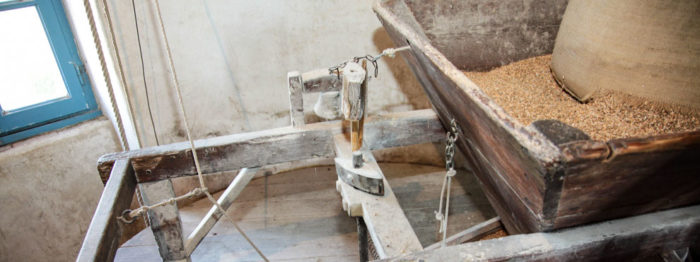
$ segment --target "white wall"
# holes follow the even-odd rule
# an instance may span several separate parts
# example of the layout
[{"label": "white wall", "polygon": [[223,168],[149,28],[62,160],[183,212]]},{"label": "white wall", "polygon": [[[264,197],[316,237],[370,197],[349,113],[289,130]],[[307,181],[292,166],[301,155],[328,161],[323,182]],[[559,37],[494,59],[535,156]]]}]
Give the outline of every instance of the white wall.
[{"label": "white wall", "polygon": [[103,154],[119,150],[119,143],[111,124],[106,118],[102,117],[78,125],[51,132],[0,148],[0,261],[70,261],[75,259],[102,191],[103,186],[96,169],[96,160]]},{"label": "white wall", "polygon": [[[356,1],[331,0],[303,1],[269,0],[265,1],[227,0],[160,0],[163,21],[173,55],[175,67],[184,96],[184,102],[194,137],[201,138],[289,125],[288,111],[289,107],[286,75],[288,71],[304,71],[332,66],[353,56],[378,53],[383,49],[393,45],[372,11],[370,0]],[[127,77],[127,87],[138,132],[144,146],[155,145],[154,128],[160,144],[184,141],[185,135],[173,86],[153,1],[136,1],[136,16],[138,20],[148,94],[147,99],[131,1],[108,0]],[[368,112],[372,114],[389,111],[402,111],[429,107],[428,102],[417,82],[401,58],[388,62],[380,62],[379,78],[370,83]],[[314,101],[310,98],[305,101],[309,112]],[[150,119],[148,104],[153,115],[154,129]]]}]

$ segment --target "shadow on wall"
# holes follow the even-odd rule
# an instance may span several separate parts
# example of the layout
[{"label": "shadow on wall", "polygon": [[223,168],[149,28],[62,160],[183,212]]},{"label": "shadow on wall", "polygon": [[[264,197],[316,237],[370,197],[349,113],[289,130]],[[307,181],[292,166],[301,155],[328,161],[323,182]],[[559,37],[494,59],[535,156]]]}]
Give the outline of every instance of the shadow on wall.
[{"label": "shadow on wall", "polygon": [[[388,69],[397,81],[399,89],[406,95],[408,102],[413,108],[413,110],[430,108],[430,102],[413,73],[399,53],[396,58],[383,58],[384,62],[388,65]],[[374,31],[372,40],[378,50],[383,50],[387,48],[397,48],[384,28],[380,27]],[[384,107],[383,110],[390,111],[399,111]]]}]

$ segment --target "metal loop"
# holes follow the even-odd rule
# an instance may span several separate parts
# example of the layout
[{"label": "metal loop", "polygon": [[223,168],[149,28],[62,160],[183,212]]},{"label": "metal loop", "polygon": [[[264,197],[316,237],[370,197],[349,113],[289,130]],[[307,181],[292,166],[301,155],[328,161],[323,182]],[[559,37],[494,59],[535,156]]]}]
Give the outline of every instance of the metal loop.
[{"label": "metal loop", "polygon": [[121,216],[117,217],[118,220],[126,224],[130,224],[133,223],[137,218],[138,220],[138,216],[136,217],[131,218],[130,215],[129,215],[132,210],[131,209],[127,209],[122,212]]}]

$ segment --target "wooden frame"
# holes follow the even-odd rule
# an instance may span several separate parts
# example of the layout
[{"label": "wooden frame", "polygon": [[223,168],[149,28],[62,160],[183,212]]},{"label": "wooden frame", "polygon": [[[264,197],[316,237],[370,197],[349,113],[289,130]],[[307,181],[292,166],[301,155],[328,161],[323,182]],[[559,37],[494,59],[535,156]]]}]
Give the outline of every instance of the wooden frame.
[{"label": "wooden frame", "polygon": [[[98,160],[98,170],[106,186],[78,257],[78,261],[108,261],[113,260],[121,234],[117,218],[125,210],[129,208],[137,182],[148,205],[173,197],[170,179],[178,177],[196,175],[188,143],[177,143],[162,146],[105,155]],[[199,160],[204,173],[208,173],[241,169],[309,159],[334,157],[336,153],[333,146],[333,139],[347,128],[340,120],[306,125],[298,128],[287,127],[200,140],[195,141],[195,146],[200,156]],[[368,118],[365,124],[367,129],[364,135],[365,146],[371,150],[443,141],[444,131],[434,112],[430,110],[418,110],[409,112],[395,113]],[[218,215],[211,212],[192,234],[186,238],[182,235],[176,204],[170,204],[148,212],[154,234],[162,239],[158,241],[161,254],[168,261],[186,260]],[[247,170],[239,175],[219,201],[220,205],[230,203],[251,177]],[[268,154],[255,154],[250,152],[271,152]]]},{"label": "wooden frame", "polygon": [[[367,223],[368,231],[383,258],[440,260],[445,259],[464,259],[463,254],[475,254],[477,260],[516,258],[525,260],[548,259],[564,260],[578,258],[583,255],[598,258],[637,256],[635,252],[646,255],[688,246],[700,237],[700,206],[688,207],[564,230],[559,232],[509,236],[500,239],[463,244],[442,249],[422,250],[410,226],[396,222],[402,211],[385,179],[387,191],[384,197],[373,196],[339,183],[337,188],[343,197],[344,207],[351,216],[362,216]],[[115,255],[121,231],[117,218],[125,209],[129,208],[138,179],[141,188],[149,198],[143,199],[149,203],[157,202],[174,195],[170,192],[170,178],[194,175],[193,169],[182,164],[164,165],[174,162],[161,160],[165,158],[191,162],[186,144],[172,144],[159,147],[106,155],[98,163],[101,172],[109,172],[106,186],[78,257],[77,261],[111,261]],[[325,142],[348,143],[342,135],[342,121],[308,124],[302,128],[282,128],[196,141],[196,147],[202,158],[202,167],[208,172],[242,169],[245,165],[260,166],[303,159],[327,157],[348,153]],[[368,118],[365,136],[365,147],[375,149],[441,141],[445,136],[435,114],[429,109]],[[213,211],[189,237],[183,237],[176,211],[176,205],[165,205],[163,210],[148,213],[155,235],[163,235],[160,247],[165,259],[175,261],[186,261],[207,230],[219,216]],[[264,152],[270,148],[280,148],[273,143],[285,145],[306,145],[295,152],[304,152],[302,156],[284,152],[254,161],[245,157],[245,152]],[[225,207],[253,175],[255,171],[243,170],[218,202]],[[164,176],[155,168],[166,169],[171,175]],[[151,189],[155,186],[161,188],[159,197]],[[563,244],[556,242],[562,239],[569,241]],[[376,164],[371,157],[367,164]],[[482,248],[492,246],[491,252]],[[495,223],[486,223],[488,228]],[[251,151],[240,151],[241,147]]]}]

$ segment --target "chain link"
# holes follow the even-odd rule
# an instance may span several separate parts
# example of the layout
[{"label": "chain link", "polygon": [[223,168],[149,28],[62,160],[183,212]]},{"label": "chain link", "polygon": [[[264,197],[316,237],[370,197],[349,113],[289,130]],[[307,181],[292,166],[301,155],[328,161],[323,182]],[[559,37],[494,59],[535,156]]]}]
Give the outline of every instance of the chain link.
[{"label": "chain link", "polygon": [[454,158],[456,141],[458,137],[456,122],[453,118],[450,124],[451,125],[450,130],[446,134],[445,160],[445,165],[447,170],[454,170]]}]

